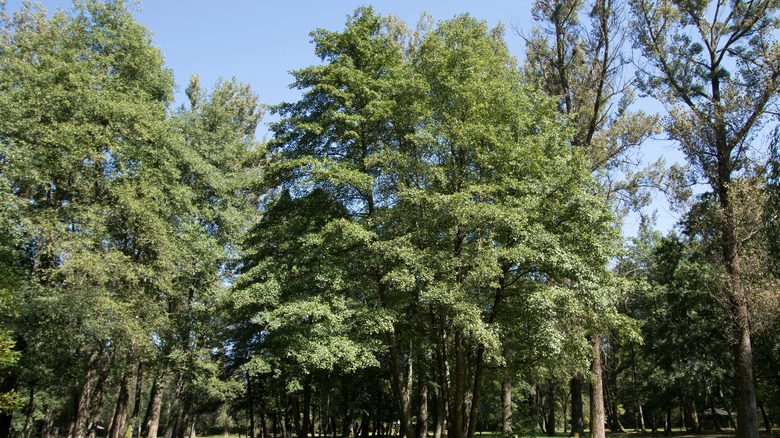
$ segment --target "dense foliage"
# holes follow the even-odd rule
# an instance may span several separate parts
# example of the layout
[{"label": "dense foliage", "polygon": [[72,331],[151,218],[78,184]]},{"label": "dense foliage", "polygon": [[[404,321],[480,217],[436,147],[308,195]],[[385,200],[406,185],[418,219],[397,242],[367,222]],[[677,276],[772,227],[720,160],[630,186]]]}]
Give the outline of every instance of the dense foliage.
[{"label": "dense foliage", "polygon": [[[756,437],[761,423],[770,431],[780,407],[779,180],[777,141],[765,151],[753,145],[775,125],[779,65],[777,2],[559,0],[534,2],[535,30],[525,34],[527,57],[521,64],[507,49],[503,24],[493,28],[466,14],[436,23],[424,16],[415,29],[366,7],[353,11],[341,31],[318,29],[310,34],[321,63],[291,72],[301,99],[270,107],[278,117],[267,145],[254,138],[265,109],[250,87],[232,78],[205,88],[194,75],[185,89],[188,103],[173,107],[173,74],[122,0],[87,0],[51,15],[28,4],[12,14],[0,8],[0,381],[0,436],[184,436],[240,430],[248,435],[472,438],[478,430],[500,430],[504,435],[567,432],[603,437],[606,429],[736,428],[741,437]],[[685,152],[691,167],[666,168],[663,160],[640,169],[639,146],[662,128]],[[661,236],[645,213],[653,187],[673,196],[685,215],[676,232]],[[660,100],[668,110],[664,119],[634,110],[634,90]],[[643,224],[636,238],[620,241],[621,219],[631,211],[642,213]],[[626,80],[630,39],[644,58],[635,80]],[[698,177],[709,185],[694,198],[686,185]]]}]

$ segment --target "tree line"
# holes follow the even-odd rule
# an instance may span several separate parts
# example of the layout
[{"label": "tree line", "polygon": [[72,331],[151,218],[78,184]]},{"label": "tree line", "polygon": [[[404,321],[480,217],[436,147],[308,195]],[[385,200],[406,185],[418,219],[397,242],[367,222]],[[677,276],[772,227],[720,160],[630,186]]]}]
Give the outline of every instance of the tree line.
[{"label": "tree line", "polygon": [[[291,72],[301,99],[269,107],[279,118],[268,141],[257,141],[255,132],[267,108],[249,86],[231,78],[207,87],[194,75],[185,90],[188,102],[175,107],[173,74],[125,2],[88,0],[51,15],[29,4],[10,14],[0,2],[0,299],[0,436],[137,436],[170,438],[240,430],[250,436],[380,436],[473,438],[478,430],[496,430],[505,436],[535,434],[603,437],[607,431],[735,428],[739,437],[758,437],[760,424],[770,431],[780,412],[780,220],[780,164],[775,130],[780,48],[775,40],[780,4],[774,1],[553,0],[533,3],[534,29],[513,29],[527,47],[521,62],[508,51],[506,29],[463,15],[439,22],[424,14],[415,27],[365,6],[351,13],[341,31],[318,29],[310,34],[320,63]],[[684,151],[688,164],[642,163],[641,146],[663,134]],[[655,192],[666,194],[683,217],[675,231],[661,235],[646,211]],[[621,237],[621,222],[631,211],[643,217],[637,237]],[[660,101],[664,116],[645,113],[638,98]]]}]

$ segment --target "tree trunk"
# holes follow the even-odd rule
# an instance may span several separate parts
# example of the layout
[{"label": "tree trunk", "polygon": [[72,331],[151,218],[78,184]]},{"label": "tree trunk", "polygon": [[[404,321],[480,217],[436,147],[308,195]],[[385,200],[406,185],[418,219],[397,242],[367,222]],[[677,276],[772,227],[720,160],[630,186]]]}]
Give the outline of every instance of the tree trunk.
[{"label": "tree trunk", "polygon": [[570,381],[571,395],[571,427],[572,427],[570,436],[576,438],[584,438],[584,425],[583,410],[582,391],[583,377],[581,373],[577,373]]},{"label": "tree trunk", "polygon": [[249,438],[255,438],[255,429],[254,406],[254,390],[251,376],[247,372],[247,406],[249,421],[249,429],[248,434]]},{"label": "tree trunk", "polygon": [[767,414],[765,407],[762,400],[758,398],[758,403],[764,423],[765,429],[768,434],[772,434],[772,423],[770,418]]},{"label": "tree trunk", "polygon": [[396,341],[395,333],[388,334],[390,338],[390,345],[391,367],[393,392],[398,411],[399,419],[401,424],[399,434],[401,438],[405,436],[409,438],[414,437],[414,430],[411,421],[411,396],[408,383],[413,377],[412,373],[413,369],[411,356],[407,358],[406,374],[404,374],[404,367],[402,353]]},{"label": "tree trunk", "polygon": [[417,359],[418,413],[416,428],[416,438],[427,438],[428,434],[428,364],[424,359],[424,354],[418,354]]},{"label": "tree trunk", "polygon": [[[447,420],[449,416],[449,389],[450,385],[449,366],[447,359],[447,333],[445,323],[445,317],[441,317],[441,324],[439,324],[439,341],[435,348],[436,356],[436,381],[437,385],[436,392],[436,423],[434,434],[434,438],[441,438],[447,436]],[[432,311],[433,326],[438,326],[435,324],[436,318]]]},{"label": "tree trunk", "polygon": [[547,427],[546,432],[548,436],[555,436],[555,421],[556,423],[555,414],[556,407],[555,400],[555,387],[556,387],[554,379],[549,379],[548,384],[547,405],[548,409],[547,422],[546,420]]},{"label": "tree trunk", "polygon": [[97,377],[97,365],[101,351],[95,350],[90,353],[87,363],[87,368],[85,378],[77,397],[76,410],[75,417],[73,423],[73,429],[71,434],[73,438],[84,438],[87,432],[90,409],[89,408],[94,385]]},{"label": "tree trunk", "polygon": [[[759,438],[759,424],[754,383],[750,320],[747,295],[743,285],[738,246],[737,226],[730,187],[732,167],[731,158],[731,150],[726,132],[726,123],[723,119],[723,115],[716,111],[716,141],[718,176],[716,187],[722,215],[721,236],[725,266],[729,281],[727,294],[732,321],[732,344],[735,376],[734,381],[735,394],[737,401],[737,438]],[[713,88],[717,87],[719,78],[713,78]],[[719,104],[715,109],[720,109]]]},{"label": "tree trunk", "polygon": [[311,404],[312,394],[311,375],[307,373],[304,378],[303,387],[303,416],[302,437],[305,438],[311,433],[312,437],[314,438],[314,428],[311,419]]},{"label": "tree trunk", "polygon": [[127,412],[129,405],[130,398],[129,389],[129,380],[126,372],[122,377],[120,388],[109,433],[109,438],[124,438],[124,433],[127,416]]},{"label": "tree trunk", "polygon": [[180,379],[177,383],[175,391],[171,400],[170,406],[168,410],[167,423],[163,434],[164,438],[174,438],[179,426],[178,424],[181,416],[181,400],[183,383]]},{"label": "tree trunk", "polygon": [[[137,436],[140,437],[141,435],[140,427],[138,423],[138,418],[140,414],[140,409],[142,401],[143,383],[143,369],[141,364],[139,362],[136,372],[133,399],[134,397],[133,408],[129,425],[131,428],[131,437]],[[124,438],[124,430],[122,436]]]},{"label": "tree trunk", "polygon": [[162,405],[163,393],[163,389],[159,377],[155,377],[152,386],[143,423],[143,431],[146,438],[157,438]]},{"label": "tree trunk", "polygon": [[591,335],[591,343],[593,350],[593,359],[591,369],[591,376],[592,380],[591,389],[591,438],[605,438],[605,419],[601,360],[601,342],[599,333]]},{"label": "tree trunk", "polygon": [[483,362],[484,358],[484,346],[480,346],[477,351],[477,355],[474,366],[474,382],[471,393],[468,433],[468,438],[474,438],[476,433],[479,407],[479,402],[484,370],[484,366]]},{"label": "tree trunk", "polygon": [[532,390],[528,398],[528,414],[530,419],[531,427],[531,435],[536,437],[539,420],[538,422],[538,401],[537,401],[539,390],[539,385],[531,381]]},{"label": "tree trunk", "polygon": [[303,432],[301,424],[300,405],[298,398],[290,395],[290,402],[292,407],[291,411],[293,419],[293,425],[297,438],[304,438]]},{"label": "tree trunk", "polygon": [[[512,386],[510,373],[507,366],[504,370],[502,382],[502,438],[508,438],[512,436],[513,429],[512,418]],[[507,351],[505,346],[505,352]]]},{"label": "tree trunk", "polygon": [[466,371],[465,354],[463,342],[462,329],[456,326],[454,334],[455,364],[455,375],[454,396],[452,400],[453,405],[451,411],[451,429],[448,433],[448,438],[463,438],[464,426],[463,421],[464,417],[463,402],[465,398],[465,375]]},{"label": "tree trunk", "polygon": [[734,344],[735,392],[737,400],[737,438],[759,438],[759,431],[755,389],[753,381],[752,347],[750,336],[750,328],[748,320],[748,311],[746,303],[741,303],[738,308],[735,317],[737,319],[736,334],[739,338],[738,342]]}]

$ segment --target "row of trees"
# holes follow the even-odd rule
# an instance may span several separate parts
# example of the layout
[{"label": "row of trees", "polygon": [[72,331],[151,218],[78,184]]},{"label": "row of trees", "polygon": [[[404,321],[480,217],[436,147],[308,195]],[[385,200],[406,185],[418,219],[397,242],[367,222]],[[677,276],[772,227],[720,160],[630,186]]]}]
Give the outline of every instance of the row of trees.
[{"label": "row of trees", "polygon": [[[0,287],[2,300],[0,434],[83,437],[104,430],[111,436],[183,437],[205,429],[248,428],[250,434],[473,437],[478,429],[501,429],[504,434],[565,431],[581,437],[586,423],[595,438],[630,421],[636,428],[671,429],[678,413],[691,431],[705,427],[705,409],[719,429],[735,419],[739,437],[758,437],[759,417],[769,429],[780,408],[778,298],[780,171],[776,147],[753,148],[773,126],[780,58],[772,34],[777,28],[777,2],[538,1],[532,9],[538,28],[525,34],[526,57],[522,65],[506,50],[504,27],[491,28],[466,14],[437,24],[424,15],[415,29],[363,7],[348,18],[343,31],[313,31],[314,50],[323,63],[292,72],[301,100],[273,107],[280,118],[267,145],[254,140],[263,109],[250,87],[230,79],[205,90],[195,76],[185,90],[190,104],[172,107],[173,79],[149,37],[122,2],[90,0],[50,17],[29,5],[0,19],[0,158]],[[645,221],[638,237],[623,245],[618,230],[623,215],[647,207],[652,189],[663,189],[685,212],[681,235],[660,236]],[[690,166],[666,168],[662,160],[640,169],[639,146],[662,129],[682,146]],[[666,104],[665,119],[632,110],[636,91]],[[712,189],[692,198],[689,184],[698,177]],[[633,48],[637,51],[636,79],[625,80]]]}]

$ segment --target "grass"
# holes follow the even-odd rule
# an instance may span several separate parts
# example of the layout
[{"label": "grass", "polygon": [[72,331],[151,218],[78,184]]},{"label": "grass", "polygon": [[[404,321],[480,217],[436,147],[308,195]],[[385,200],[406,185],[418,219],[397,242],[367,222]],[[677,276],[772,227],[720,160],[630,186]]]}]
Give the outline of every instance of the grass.
[{"label": "grass", "polygon": [[[720,432],[710,431],[705,431],[699,434],[691,433],[679,428],[675,428],[672,432],[673,438],[731,438],[737,435],[734,430],[728,430]],[[607,437],[620,438],[651,437],[653,436],[660,437],[665,437],[662,431],[654,435],[648,430],[645,432],[607,433]],[[226,436],[221,434],[202,437],[197,438],[247,438],[246,434],[231,434]],[[500,438],[501,434],[494,432],[478,432],[477,435],[481,438]],[[777,436],[768,434],[762,428],[761,433],[761,438],[773,438]],[[567,438],[568,434],[564,434],[561,432],[555,436],[561,438]],[[539,434],[538,438],[544,437],[547,435]],[[589,438],[589,434],[586,431],[585,438]],[[527,437],[516,436],[516,438],[531,438]],[[281,433],[276,437],[281,438]],[[255,438],[261,438],[259,434]],[[325,438],[323,435],[319,437]]]}]

